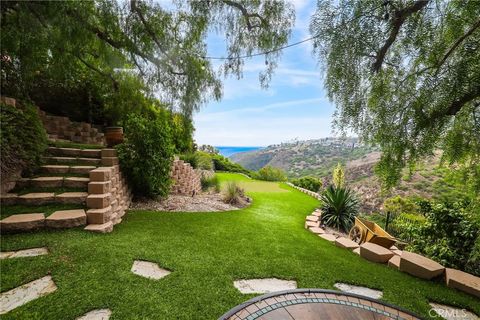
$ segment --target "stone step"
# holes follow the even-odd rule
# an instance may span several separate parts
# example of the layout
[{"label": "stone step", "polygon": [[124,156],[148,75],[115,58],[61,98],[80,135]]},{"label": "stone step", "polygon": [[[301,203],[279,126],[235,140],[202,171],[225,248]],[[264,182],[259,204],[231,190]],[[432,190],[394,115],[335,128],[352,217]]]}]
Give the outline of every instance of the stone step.
[{"label": "stone step", "polygon": [[417,277],[425,279],[431,279],[441,275],[444,273],[445,269],[442,265],[428,258],[422,256],[412,252],[404,251],[400,257],[399,270],[410,274]]},{"label": "stone step", "polygon": [[96,166],[101,164],[102,160],[97,158],[75,157],[54,157],[50,156],[48,157],[44,157],[44,160],[49,164],[72,164],[74,163],[78,165],[83,165]]},{"label": "stone step", "polygon": [[113,212],[112,206],[107,206],[109,207],[98,209],[91,209],[87,210],[87,220],[89,224],[103,224],[111,220],[111,219]]},{"label": "stone step", "polygon": [[66,193],[57,194],[55,197],[55,201],[58,202],[68,204],[81,204],[81,205],[85,204],[88,194],[87,192],[64,192]]},{"label": "stone step", "polygon": [[6,205],[4,199],[7,200],[8,205],[21,204],[19,205],[38,206],[53,203],[75,204],[84,205],[86,201],[88,194],[87,192],[66,192],[56,195],[52,192],[33,192],[18,196],[19,195],[14,194],[6,194],[2,195],[2,204]]},{"label": "stone step", "polygon": [[35,178],[29,179],[29,184],[31,187],[42,188],[59,188],[63,186],[63,177],[39,177]]},{"label": "stone step", "polygon": [[66,165],[43,165],[45,166],[41,166],[41,172],[46,173],[57,173],[61,174],[68,173],[70,167]]},{"label": "stone step", "polygon": [[37,205],[35,206],[47,204],[56,202],[55,201],[55,194],[52,192],[36,192],[32,193],[28,193],[20,196],[19,195],[16,202],[17,204],[28,205]]},{"label": "stone step", "polygon": [[77,209],[73,210],[66,210],[56,211],[49,216],[45,219],[45,223],[46,227],[51,228],[70,228],[75,227],[82,226],[86,225],[87,218],[86,215],[85,210],[81,209]]},{"label": "stone step", "polygon": [[16,187],[19,188],[31,187],[36,188],[59,188],[63,187],[68,188],[83,188],[87,189],[90,179],[87,177],[64,177],[60,176],[56,177],[45,176],[29,179],[22,179],[16,182]]},{"label": "stone step", "polygon": [[72,166],[70,167],[69,168],[69,173],[85,174],[89,174],[90,171],[95,169],[98,167],[94,166]]},{"label": "stone step", "polygon": [[0,203],[3,205],[12,205],[18,202],[18,195],[15,193],[6,193],[0,195]]},{"label": "stone step", "polygon": [[29,213],[25,214],[15,214],[1,220],[0,225],[1,232],[17,232],[30,231],[38,229],[43,228],[45,224],[45,217],[43,213]]},{"label": "stone step", "polygon": [[87,225],[84,229],[85,230],[93,232],[104,233],[109,233],[113,231],[113,223],[112,221],[108,221],[108,222],[101,224],[91,224]]},{"label": "stone step", "polygon": [[91,180],[87,177],[65,177],[63,182],[63,186],[67,188],[87,188],[90,181]]},{"label": "stone step", "polygon": [[48,153],[54,156],[67,157],[75,157],[92,158],[96,158],[100,159],[101,157],[101,149],[85,149],[71,148],[67,148],[49,147],[47,151],[48,151]]}]

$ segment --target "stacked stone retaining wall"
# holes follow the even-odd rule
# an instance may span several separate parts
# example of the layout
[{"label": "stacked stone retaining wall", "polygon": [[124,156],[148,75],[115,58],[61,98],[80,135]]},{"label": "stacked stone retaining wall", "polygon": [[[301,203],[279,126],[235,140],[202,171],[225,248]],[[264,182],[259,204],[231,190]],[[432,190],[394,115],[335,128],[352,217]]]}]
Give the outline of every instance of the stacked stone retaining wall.
[{"label": "stacked stone retaining wall", "polygon": [[185,162],[181,160],[175,159],[172,164],[171,177],[173,180],[171,191],[172,194],[189,195],[194,195],[201,192],[201,176],[198,172],[194,170],[190,164]]}]

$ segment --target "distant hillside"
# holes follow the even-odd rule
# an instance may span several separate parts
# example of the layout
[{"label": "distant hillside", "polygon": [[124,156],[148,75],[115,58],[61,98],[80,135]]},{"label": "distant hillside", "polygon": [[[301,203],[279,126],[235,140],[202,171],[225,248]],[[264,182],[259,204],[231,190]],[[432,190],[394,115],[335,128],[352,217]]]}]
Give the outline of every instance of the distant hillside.
[{"label": "distant hillside", "polygon": [[344,163],[353,160],[361,159],[376,151],[374,148],[368,147],[358,142],[358,139],[354,138],[341,139],[335,138],[326,138],[317,140],[299,141],[270,146],[260,150],[238,153],[231,156],[231,160],[240,164],[246,168],[252,170],[257,170],[268,165],[280,168],[286,171],[288,176],[292,178],[310,175],[321,177],[329,175],[334,166],[339,162]]},{"label": "distant hillside", "polygon": [[357,139],[350,138],[345,141],[333,138],[294,142],[271,146],[260,150],[235,154],[230,158],[234,161],[251,170],[257,170],[267,165],[284,169],[290,178],[294,178],[309,175],[321,178],[324,186],[328,184],[331,177],[331,172],[339,161],[346,166],[346,179],[347,183],[361,199],[362,212],[377,212],[382,210],[383,201],[388,197],[397,195],[406,196],[416,196],[428,198],[447,199],[454,201],[461,199],[466,191],[460,172],[440,167],[440,153],[418,164],[416,170],[410,174],[409,170],[404,170],[404,174],[398,186],[386,194],[382,193],[381,184],[374,172],[374,166],[379,161],[381,153],[376,149],[359,144]]}]

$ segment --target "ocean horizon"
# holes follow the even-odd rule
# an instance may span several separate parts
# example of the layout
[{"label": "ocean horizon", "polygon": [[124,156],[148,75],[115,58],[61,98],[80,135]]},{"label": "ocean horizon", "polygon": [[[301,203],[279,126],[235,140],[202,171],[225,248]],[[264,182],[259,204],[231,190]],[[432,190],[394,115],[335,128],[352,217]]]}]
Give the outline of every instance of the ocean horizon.
[{"label": "ocean horizon", "polygon": [[219,150],[220,154],[226,157],[230,157],[234,154],[242,152],[258,150],[263,148],[265,147],[255,147],[245,146],[241,147],[237,146],[215,146],[215,148]]}]

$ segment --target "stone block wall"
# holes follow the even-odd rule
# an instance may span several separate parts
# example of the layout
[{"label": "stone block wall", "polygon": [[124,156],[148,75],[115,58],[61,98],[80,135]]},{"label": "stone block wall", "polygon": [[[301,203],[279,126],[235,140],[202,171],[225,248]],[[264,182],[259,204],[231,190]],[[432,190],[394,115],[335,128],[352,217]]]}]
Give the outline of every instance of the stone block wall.
[{"label": "stone block wall", "polygon": [[173,182],[171,194],[189,195],[191,196],[201,192],[201,187],[200,174],[192,168],[190,164],[176,158],[173,162],[171,172],[171,177],[173,180]]},{"label": "stone block wall", "polygon": [[87,208],[87,220],[88,224],[102,225],[103,224],[110,224],[114,225],[120,223],[125,213],[131,202],[132,196],[125,179],[122,174],[119,167],[117,154],[115,149],[102,149],[101,154],[101,159],[103,167],[99,167],[89,172],[90,181],[88,185]]},{"label": "stone block wall", "polygon": [[73,122],[67,117],[48,115],[43,111],[39,109],[39,113],[44,126],[51,140],[58,140],[56,139],[67,140],[78,143],[92,144],[105,145],[105,140],[104,135],[99,128],[92,126],[92,124],[83,122]]}]

